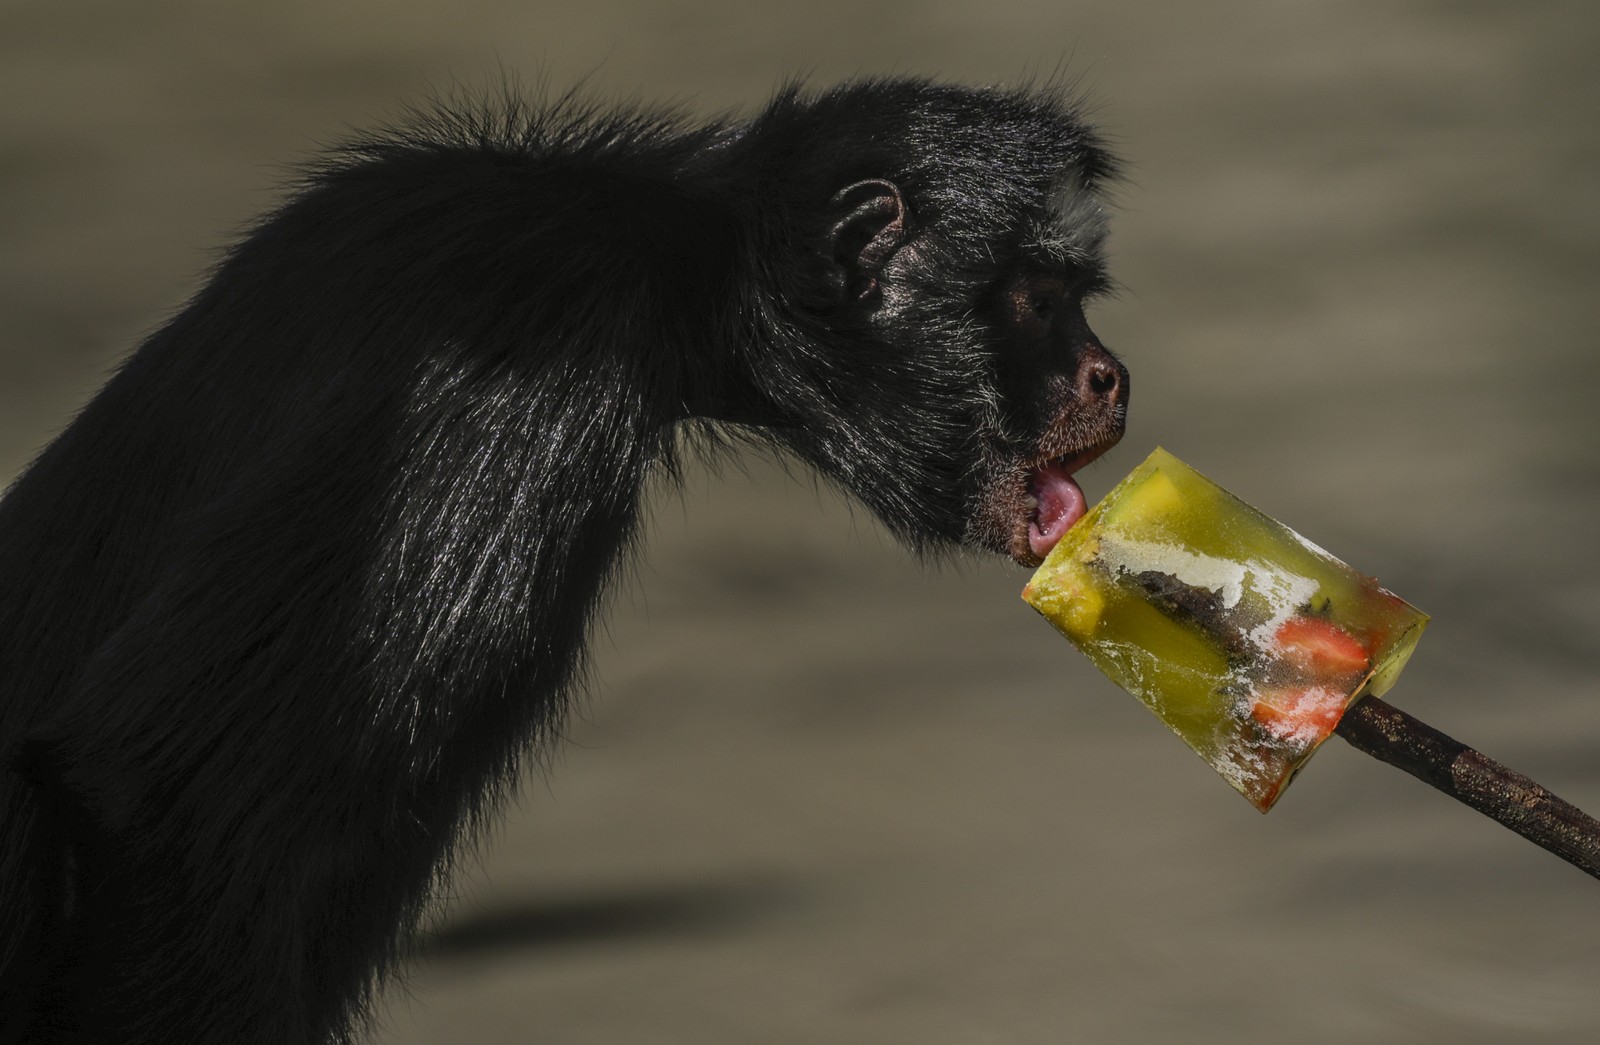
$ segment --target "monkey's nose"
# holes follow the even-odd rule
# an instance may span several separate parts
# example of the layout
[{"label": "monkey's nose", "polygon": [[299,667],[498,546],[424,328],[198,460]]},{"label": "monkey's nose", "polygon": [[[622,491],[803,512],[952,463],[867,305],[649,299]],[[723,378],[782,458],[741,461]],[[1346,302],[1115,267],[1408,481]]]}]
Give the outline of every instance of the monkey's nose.
[{"label": "monkey's nose", "polygon": [[1127,384],[1127,370],[1102,347],[1090,341],[1081,354],[1077,377],[1077,390],[1082,400],[1103,399],[1115,402],[1124,395]]}]

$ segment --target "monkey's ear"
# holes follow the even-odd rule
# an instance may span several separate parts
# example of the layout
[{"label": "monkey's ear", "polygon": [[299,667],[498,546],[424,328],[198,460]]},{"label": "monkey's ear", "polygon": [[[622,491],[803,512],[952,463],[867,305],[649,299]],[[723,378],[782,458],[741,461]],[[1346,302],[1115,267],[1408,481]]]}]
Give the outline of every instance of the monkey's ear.
[{"label": "monkey's ear", "polygon": [[887,180],[871,179],[854,183],[837,192],[830,202],[839,216],[830,229],[833,258],[842,278],[842,288],[848,301],[865,299],[877,289],[877,272],[907,237],[908,213],[904,198],[897,186]]}]

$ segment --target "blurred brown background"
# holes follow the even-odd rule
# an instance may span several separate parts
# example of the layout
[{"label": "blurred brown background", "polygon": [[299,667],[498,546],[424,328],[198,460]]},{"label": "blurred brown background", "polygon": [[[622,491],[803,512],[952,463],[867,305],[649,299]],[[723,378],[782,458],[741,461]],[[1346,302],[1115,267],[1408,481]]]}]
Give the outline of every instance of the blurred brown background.
[{"label": "blurred brown background", "polygon": [[[1594,537],[1599,509],[1600,9],[1589,3],[1305,2],[1148,3],[913,0],[773,6],[713,0],[548,4],[485,0],[250,4],[0,0],[0,478],[15,474],[136,339],[177,308],[236,229],[275,200],[285,164],[437,86],[493,83],[504,69],[560,88],[584,76],[600,97],[674,99],[705,113],[758,105],[782,76],[914,72],[984,83],[1064,67],[1083,79],[1132,168],[1115,235],[1116,272],[1130,290],[1090,318],[1135,374],[1131,434],[1084,482],[1094,498],[1158,442],[1388,584],[1437,618],[1393,700],[1600,812],[1600,547]],[[598,637],[597,682],[568,743],[537,772],[381,1023],[381,1041],[1099,1043],[1568,1043],[1600,1039],[1600,884],[1411,780],[1334,741],[1269,819],[1259,816],[1017,601],[1021,572],[990,560],[921,571],[858,510],[755,459],[658,496],[649,550]]]}]

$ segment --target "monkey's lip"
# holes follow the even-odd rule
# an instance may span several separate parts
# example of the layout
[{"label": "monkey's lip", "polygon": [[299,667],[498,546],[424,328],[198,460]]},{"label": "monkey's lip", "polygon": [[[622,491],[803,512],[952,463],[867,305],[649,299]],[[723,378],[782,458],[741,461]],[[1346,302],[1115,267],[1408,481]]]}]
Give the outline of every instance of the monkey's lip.
[{"label": "monkey's lip", "polygon": [[1035,566],[1045,558],[1072,526],[1081,519],[1088,509],[1085,495],[1074,477],[1076,472],[1105,453],[1117,440],[1111,439],[1080,452],[1047,461],[1033,469],[1027,479],[1030,509],[1027,522],[1026,543],[1032,559],[1024,565]]}]

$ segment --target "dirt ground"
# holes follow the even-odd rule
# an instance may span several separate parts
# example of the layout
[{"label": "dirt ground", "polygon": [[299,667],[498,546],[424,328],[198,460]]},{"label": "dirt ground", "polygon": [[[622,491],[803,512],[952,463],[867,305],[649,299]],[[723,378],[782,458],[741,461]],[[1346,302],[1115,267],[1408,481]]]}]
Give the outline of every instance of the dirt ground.
[{"label": "dirt ground", "polygon": [[[8,0],[0,5],[0,479],[17,472],[137,339],[177,308],[236,229],[275,199],[287,162],[450,81],[587,82],[600,97],[674,99],[705,113],[756,106],[783,77],[910,71],[985,83],[1067,68],[1089,88],[1132,173],[1121,194],[1113,254],[1127,293],[1090,317],[1135,376],[1130,435],[1084,482],[1092,499],[1159,442],[1436,616],[1393,701],[1517,767],[1581,806],[1600,812],[1600,541],[1600,355],[1600,8],[1580,2],[1519,5],[1415,0],[1182,4],[937,0],[768,6],[712,0],[551,5],[490,0],[254,4]],[[657,495],[648,550],[598,638],[597,680],[567,743],[537,768],[403,987],[388,994],[378,1041],[416,1042],[950,1043],[1571,1043],[1600,1038],[1600,884],[1345,744],[1331,743],[1269,818],[1258,815],[1016,600],[1024,575],[1004,563],[973,560],[926,572],[841,499],[755,458]]]}]

